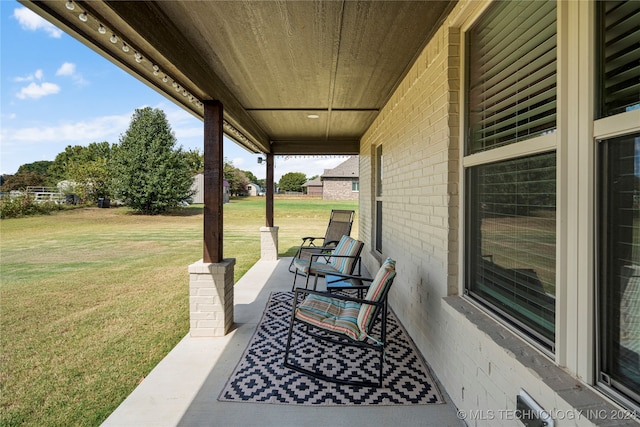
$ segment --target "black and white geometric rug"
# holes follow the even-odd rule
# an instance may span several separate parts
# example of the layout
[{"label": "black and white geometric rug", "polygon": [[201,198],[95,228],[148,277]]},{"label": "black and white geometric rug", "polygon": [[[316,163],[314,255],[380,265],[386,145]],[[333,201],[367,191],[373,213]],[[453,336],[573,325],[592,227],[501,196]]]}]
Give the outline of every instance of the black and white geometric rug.
[{"label": "black and white geometric rug", "polygon": [[[344,385],[323,381],[284,367],[284,354],[292,307],[293,292],[275,292],[271,295],[263,316],[241,359],[218,398],[218,401],[307,405],[400,405],[445,403],[424,361],[393,312],[389,312],[387,323],[387,344],[383,375],[383,388],[378,388]],[[324,371],[331,368],[338,374],[351,378],[376,369],[375,363],[361,349],[340,347],[333,344],[316,341],[295,328],[290,357],[296,364],[319,363]]]}]

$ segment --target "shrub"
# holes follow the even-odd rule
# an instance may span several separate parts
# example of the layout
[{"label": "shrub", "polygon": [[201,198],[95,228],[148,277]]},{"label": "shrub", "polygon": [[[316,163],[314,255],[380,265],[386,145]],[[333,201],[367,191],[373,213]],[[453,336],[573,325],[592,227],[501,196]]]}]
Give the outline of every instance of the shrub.
[{"label": "shrub", "polygon": [[27,216],[48,214],[54,211],[63,209],[63,206],[52,202],[36,202],[33,197],[27,195],[23,195],[12,197],[7,195],[0,200],[0,217],[1,219],[22,217]]}]

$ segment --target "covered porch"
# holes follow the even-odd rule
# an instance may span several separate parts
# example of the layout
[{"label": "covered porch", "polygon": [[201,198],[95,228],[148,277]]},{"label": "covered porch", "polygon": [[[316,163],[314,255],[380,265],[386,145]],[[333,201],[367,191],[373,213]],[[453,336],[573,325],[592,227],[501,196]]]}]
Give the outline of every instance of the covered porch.
[{"label": "covered porch", "polygon": [[399,426],[455,426],[464,424],[457,416],[457,411],[442,385],[437,384],[445,399],[446,404],[377,406],[316,406],[221,402],[217,399],[228,378],[239,361],[257,326],[271,292],[290,290],[292,274],[288,270],[290,257],[277,260],[257,262],[234,286],[234,313],[235,323],[230,334],[218,337],[194,337],[187,335],[155,368],[105,422],[103,426],[213,425],[236,426],[266,426],[271,425],[286,426],[290,425],[323,426],[392,425]]}]

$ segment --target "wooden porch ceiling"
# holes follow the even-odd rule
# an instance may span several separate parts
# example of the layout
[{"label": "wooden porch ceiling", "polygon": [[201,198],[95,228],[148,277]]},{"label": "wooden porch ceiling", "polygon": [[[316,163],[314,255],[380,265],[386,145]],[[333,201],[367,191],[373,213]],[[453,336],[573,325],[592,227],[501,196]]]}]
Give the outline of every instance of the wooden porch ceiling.
[{"label": "wooden porch ceiling", "polygon": [[[26,6],[197,116],[203,118],[202,100],[220,100],[224,106],[225,131],[228,136],[251,151],[282,155],[305,154],[359,154],[359,141],[456,1],[360,1],[356,0],[276,1],[76,1],[58,0],[31,1],[19,0]],[[85,11],[87,20],[78,19]],[[123,41],[130,49],[123,52]]]}]

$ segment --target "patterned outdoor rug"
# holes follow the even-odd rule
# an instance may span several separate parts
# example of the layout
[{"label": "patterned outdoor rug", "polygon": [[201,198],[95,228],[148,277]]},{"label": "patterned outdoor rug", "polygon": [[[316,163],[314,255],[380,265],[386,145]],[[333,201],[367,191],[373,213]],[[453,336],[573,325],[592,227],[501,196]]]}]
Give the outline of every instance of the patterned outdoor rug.
[{"label": "patterned outdoor rug", "polygon": [[[275,292],[271,295],[263,316],[241,359],[218,398],[219,401],[311,405],[396,405],[445,403],[421,356],[394,314],[390,311],[387,323],[387,345],[382,388],[351,386],[322,381],[284,367],[283,363],[293,299],[293,292]],[[348,378],[362,377],[365,372],[375,371],[374,360],[358,348],[337,346],[324,342],[320,343],[295,328],[290,359],[298,364],[311,360],[321,363],[324,369],[334,369],[336,373]],[[307,351],[311,351],[315,354],[310,359]],[[338,353],[337,361],[330,358]]]}]

